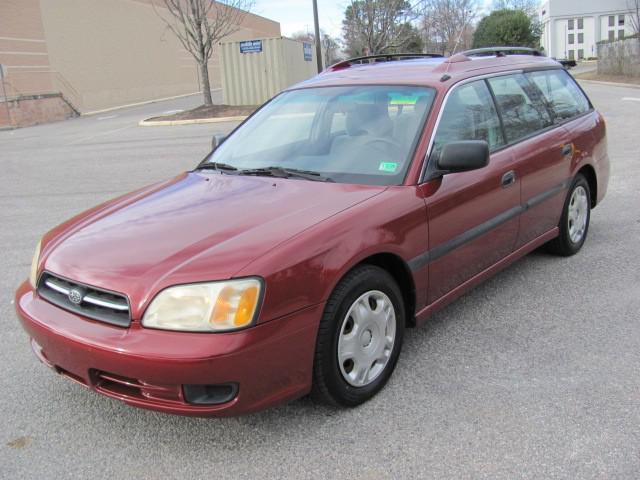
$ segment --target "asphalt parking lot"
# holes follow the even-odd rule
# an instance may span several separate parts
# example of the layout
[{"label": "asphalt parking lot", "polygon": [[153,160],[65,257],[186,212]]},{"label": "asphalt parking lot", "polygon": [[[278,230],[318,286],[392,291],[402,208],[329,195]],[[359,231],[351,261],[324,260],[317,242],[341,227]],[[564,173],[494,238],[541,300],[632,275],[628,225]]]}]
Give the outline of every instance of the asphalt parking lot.
[{"label": "asphalt parking lot", "polygon": [[232,129],[233,124],[168,127],[137,127],[138,119],[199,103],[194,97],[0,133],[0,477],[9,479],[118,478],[157,479],[211,478],[480,479],[568,478],[635,479],[640,477],[640,164],[640,90],[585,82],[583,86],[607,119],[612,173],[608,196],[593,212],[589,237],[581,254],[564,260],[536,251],[434,316],[424,328],[408,331],[399,364],[390,383],[375,399],[354,410],[333,410],[304,399],[261,413],[234,419],[192,419],[135,409],[90,392],[54,374],[36,360],[14,314],[13,292],[27,274],[35,245],[41,234],[74,214],[104,200],[192,167],[207,153],[211,134]]}]

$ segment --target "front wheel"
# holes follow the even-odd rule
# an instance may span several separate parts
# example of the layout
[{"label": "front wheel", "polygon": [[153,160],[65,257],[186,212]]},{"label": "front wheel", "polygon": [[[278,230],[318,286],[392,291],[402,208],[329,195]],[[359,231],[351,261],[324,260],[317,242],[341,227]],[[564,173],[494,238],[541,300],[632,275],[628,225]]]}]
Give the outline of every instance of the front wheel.
[{"label": "front wheel", "polygon": [[582,247],[586,239],[588,231],[590,219],[591,201],[591,194],[588,182],[582,174],[578,174],[574,180],[567,196],[559,226],[559,236],[547,244],[548,250],[552,253],[564,256],[570,256],[576,254]]},{"label": "front wheel", "polygon": [[400,289],[391,275],[379,267],[366,265],[353,270],[338,284],[327,303],[319,328],[315,353],[312,396],[316,399],[333,405],[356,406],[371,398],[384,386],[394,370],[402,344],[405,321],[405,311]]}]

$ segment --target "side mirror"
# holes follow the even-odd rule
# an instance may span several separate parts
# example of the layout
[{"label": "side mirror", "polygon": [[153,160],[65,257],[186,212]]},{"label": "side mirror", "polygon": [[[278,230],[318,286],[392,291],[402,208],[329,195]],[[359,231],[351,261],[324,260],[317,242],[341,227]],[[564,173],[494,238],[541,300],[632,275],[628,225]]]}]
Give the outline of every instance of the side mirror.
[{"label": "side mirror", "polygon": [[462,172],[479,169],[488,165],[489,161],[489,146],[486,141],[478,140],[470,140],[468,141],[459,141],[448,143],[444,145],[437,161],[437,168],[444,174],[449,173]]},{"label": "side mirror", "polygon": [[212,150],[216,150],[226,139],[228,135],[222,134],[214,134],[212,138]]}]

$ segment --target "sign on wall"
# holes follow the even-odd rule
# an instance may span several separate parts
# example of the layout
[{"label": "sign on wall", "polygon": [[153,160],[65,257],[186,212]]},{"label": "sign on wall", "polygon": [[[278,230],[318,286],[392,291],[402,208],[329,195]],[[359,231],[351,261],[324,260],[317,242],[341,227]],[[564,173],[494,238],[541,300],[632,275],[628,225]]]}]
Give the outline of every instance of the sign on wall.
[{"label": "sign on wall", "polygon": [[251,40],[245,41],[240,42],[240,54],[251,53],[260,53],[263,51],[262,44],[262,40]]},{"label": "sign on wall", "polygon": [[306,61],[312,61],[312,44],[308,43],[303,43],[304,59]]}]

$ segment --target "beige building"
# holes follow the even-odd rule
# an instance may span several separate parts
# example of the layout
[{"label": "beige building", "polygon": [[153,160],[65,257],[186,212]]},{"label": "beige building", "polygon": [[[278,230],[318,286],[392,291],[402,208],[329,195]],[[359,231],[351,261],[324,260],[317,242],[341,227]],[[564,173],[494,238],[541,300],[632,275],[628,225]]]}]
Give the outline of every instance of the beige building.
[{"label": "beige building", "polygon": [[[194,93],[200,90],[197,64],[156,14],[150,0],[0,0],[0,64],[4,65],[6,95],[10,101],[13,124],[27,124],[68,115],[70,108],[80,113],[88,113],[130,104]],[[246,15],[239,30],[225,40],[237,40],[280,36],[280,23],[255,15]],[[220,88],[222,80],[218,51],[214,51],[209,67],[211,88]],[[9,123],[0,89],[0,127]],[[34,118],[30,123],[24,116]],[[155,0],[156,7],[162,0]]]}]

